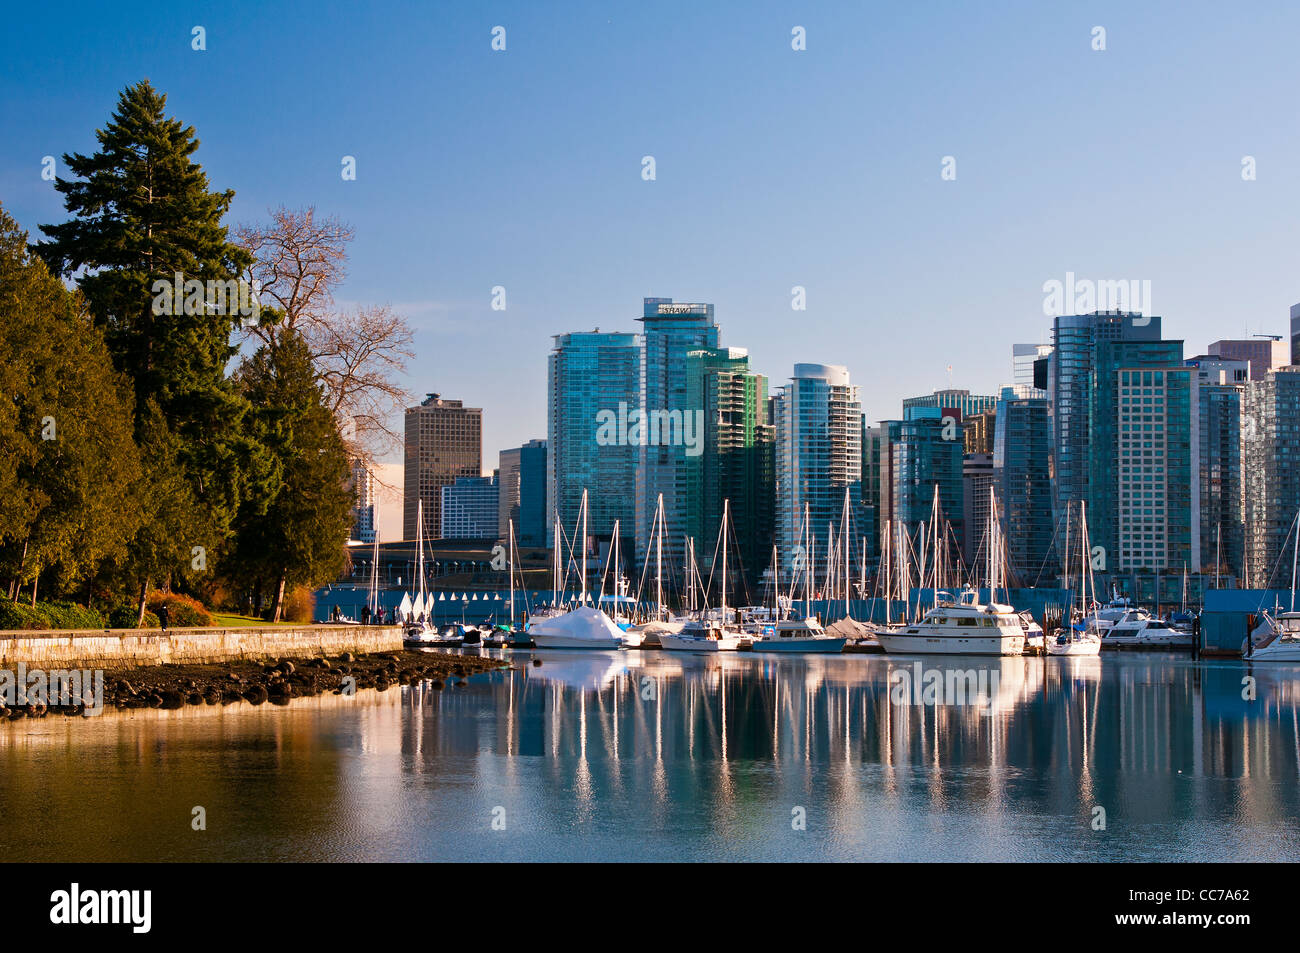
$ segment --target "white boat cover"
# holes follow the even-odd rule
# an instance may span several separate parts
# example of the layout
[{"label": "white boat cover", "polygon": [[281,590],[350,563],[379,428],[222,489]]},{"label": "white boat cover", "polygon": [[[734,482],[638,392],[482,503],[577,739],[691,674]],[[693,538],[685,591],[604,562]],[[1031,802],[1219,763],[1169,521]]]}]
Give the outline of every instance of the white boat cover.
[{"label": "white boat cover", "polygon": [[423,598],[420,594],[417,594],[411,608],[414,617],[418,618],[425,610]]},{"label": "white boat cover", "polygon": [[875,629],[871,626],[853,619],[846,617],[826,626],[825,630],[828,634],[836,636],[857,639],[872,637],[875,633]]},{"label": "white boat cover", "polygon": [[531,626],[529,631],[536,634],[560,636],[576,640],[587,640],[605,642],[612,638],[622,640],[624,636],[624,632],[614,624],[604,612],[590,607],[578,607],[569,612],[542,620]]},{"label": "white boat cover", "polygon": [[412,603],[409,593],[404,593],[403,598],[398,608],[399,613],[401,618],[407,618],[411,615]]}]

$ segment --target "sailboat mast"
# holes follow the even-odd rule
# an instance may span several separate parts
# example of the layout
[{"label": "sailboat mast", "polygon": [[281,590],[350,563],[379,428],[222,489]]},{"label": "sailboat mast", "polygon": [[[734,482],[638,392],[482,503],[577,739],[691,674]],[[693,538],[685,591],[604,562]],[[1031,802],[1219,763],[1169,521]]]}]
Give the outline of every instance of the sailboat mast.
[{"label": "sailboat mast", "polygon": [[729,508],[729,499],[724,499],[724,510],[722,522],[722,553],[723,557],[722,568],[721,605],[723,626],[727,621],[727,528]]},{"label": "sailboat mast", "polygon": [[584,487],[581,504],[581,516],[582,530],[579,542],[581,550],[580,604],[585,605],[587,600],[587,581],[586,554],[588,492]]},{"label": "sailboat mast", "polygon": [[657,530],[656,539],[656,620],[660,619],[663,605],[662,586],[662,543],[663,529],[663,498],[661,492],[658,497],[656,519]]}]

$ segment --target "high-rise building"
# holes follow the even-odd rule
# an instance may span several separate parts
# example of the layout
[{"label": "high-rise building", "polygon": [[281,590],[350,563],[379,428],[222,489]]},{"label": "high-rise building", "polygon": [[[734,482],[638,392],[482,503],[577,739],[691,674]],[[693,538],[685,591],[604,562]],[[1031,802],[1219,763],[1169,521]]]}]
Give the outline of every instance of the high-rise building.
[{"label": "high-rise building", "polygon": [[457,477],[453,483],[441,488],[441,537],[451,539],[498,539],[499,475],[495,474],[491,477],[476,476],[468,477]]},{"label": "high-rise building", "polygon": [[441,531],[441,490],[462,476],[480,476],[482,471],[481,433],[482,429],[482,409],[465,407],[462,401],[444,399],[438,394],[429,394],[421,404],[407,409],[405,416],[405,436],[403,530],[405,540],[415,541],[418,507],[422,500],[426,538],[437,538]]},{"label": "high-rise building", "polygon": [[641,347],[638,334],[595,331],[557,335],[548,362],[547,516],[545,537],[550,544],[557,515],[568,538],[578,527],[583,491],[588,490],[588,536],[608,540],[618,519],[624,543],[631,542],[636,519],[635,498],[639,445],[632,431],[630,415],[639,405]]},{"label": "high-rise building", "polygon": [[882,447],[882,497],[888,499],[888,509],[882,508],[882,515],[895,526],[902,525],[909,536],[917,538],[922,524],[931,525],[936,491],[939,503],[939,518],[951,525],[951,533],[944,532],[946,565],[956,566],[963,553],[966,537],[965,517],[964,446],[963,431],[951,408],[915,406],[908,408],[903,421],[884,421],[881,425],[888,437],[888,447]]},{"label": "high-rise building", "polygon": [[996,414],[996,407],[985,411],[969,415],[963,419],[964,441],[964,449],[967,454],[992,454],[995,434]]},{"label": "high-rise building", "polygon": [[499,458],[500,485],[498,519],[498,533],[503,540],[508,538],[510,521],[513,521],[516,541],[519,546],[542,546],[546,545],[547,455],[547,444],[545,440],[533,439],[518,447],[500,451]]},{"label": "high-rise building", "polygon": [[931,394],[904,399],[903,404],[903,415],[906,420],[911,411],[924,408],[942,410],[944,416],[953,416],[959,425],[966,417],[996,409],[997,396],[981,395],[972,395],[968,389],[946,389],[936,391]]},{"label": "high-rise building", "polygon": [[1291,365],[1300,365],[1300,304],[1291,305],[1290,315],[1291,357]]},{"label": "high-rise building", "polygon": [[998,406],[993,460],[994,474],[1012,576],[1023,585],[1047,584],[1054,577],[1058,562],[1053,543],[1055,533],[1049,465],[1051,438],[1049,406],[1044,391],[1017,385],[1003,389]]},{"label": "high-rise building", "polygon": [[[1195,474],[1199,498],[1201,570],[1234,579],[1240,579],[1244,549],[1244,488],[1242,480],[1242,434],[1241,425],[1245,383],[1227,380],[1231,372],[1226,372],[1211,380],[1202,375],[1197,381],[1198,427],[1197,440],[1200,464]],[[1244,375],[1246,362],[1242,360],[1241,365]]]},{"label": "high-rise building", "polygon": [[[968,567],[974,567],[987,557],[987,534],[992,504],[990,490],[995,486],[995,477],[992,452],[966,452],[963,457],[963,525],[962,550],[965,563]],[[1000,515],[1003,508],[1000,499],[998,505]]]},{"label": "high-rise building", "polygon": [[861,495],[863,524],[858,534],[865,539],[866,557],[871,567],[876,565],[880,552],[880,535],[883,528],[885,499],[882,495],[882,471],[885,465],[886,436],[884,426],[867,427],[864,414],[862,445],[862,490]]},{"label": "high-rise building", "polygon": [[[781,574],[784,579],[799,565],[800,543],[806,507],[812,535],[824,544],[824,534],[829,524],[839,533],[846,489],[850,492],[850,507],[861,498],[861,464],[862,411],[857,387],[851,384],[848,369],[841,365],[795,364],[792,380],[773,399],[776,452],[776,518],[778,543],[781,553]],[[849,527],[856,557],[858,526]]]},{"label": "high-rise building", "polygon": [[361,459],[353,459],[351,466],[351,483],[354,495],[351,536],[353,540],[369,543],[374,542],[376,527],[374,474]]},{"label": "high-rise building", "polygon": [[710,348],[688,351],[686,367],[686,406],[703,409],[703,441],[698,454],[687,453],[684,465],[684,482],[679,507],[685,518],[683,531],[696,539],[697,561],[702,563],[712,551],[722,520],[724,501],[729,501],[736,556],[728,567],[741,570],[734,578],[744,581],[733,591],[759,599],[758,582],[767,564],[773,537],[774,504],[773,465],[774,426],[768,421],[767,378],[750,370],[746,350],[739,348]]},{"label": "high-rise building", "polygon": [[1020,343],[1013,345],[1013,385],[1031,388],[1038,388],[1035,377],[1035,366],[1037,362],[1047,359],[1052,351],[1052,344],[1036,344]]},{"label": "high-rise building", "polygon": [[[1161,317],[1128,312],[1095,312],[1090,314],[1057,316],[1054,320],[1053,349],[1048,359],[1048,395],[1052,421],[1051,471],[1054,515],[1058,521],[1064,517],[1067,502],[1089,499],[1091,452],[1094,437],[1090,414],[1094,383],[1095,355],[1098,345],[1105,341],[1160,341]],[[1104,452],[1114,455],[1113,440]],[[1105,387],[1113,387],[1113,380],[1104,380]]]},{"label": "high-rise building", "polygon": [[643,349],[640,380],[640,405],[648,429],[639,449],[635,490],[636,520],[634,525],[638,558],[643,558],[661,493],[669,535],[665,540],[666,551],[677,565],[682,557],[682,531],[688,520],[679,500],[685,484],[689,444],[698,439],[704,410],[687,402],[687,354],[694,350],[716,348],[720,339],[712,304],[675,302],[670,298],[644,298],[641,318]]},{"label": "high-rise building", "polygon": [[1282,336],[1273,337],[1267,336],[1244,340],[1222,340],[1211,343],[1207,349],[1209,356],[1233,360],[1249,362],[1249,380],[1262,381],[1269,371],[1292,363],[1291,358],[1292,344]]},{"label": "high-rise building", "polygon": [[1252,381],[1246,385],[1244,427],[1245,536],[1249,583],[1256,588],[1289,586],[1291,550],[1288,538],[1300,507],[1300,366],[1291,365],[1268,372],[1263,381]]}]

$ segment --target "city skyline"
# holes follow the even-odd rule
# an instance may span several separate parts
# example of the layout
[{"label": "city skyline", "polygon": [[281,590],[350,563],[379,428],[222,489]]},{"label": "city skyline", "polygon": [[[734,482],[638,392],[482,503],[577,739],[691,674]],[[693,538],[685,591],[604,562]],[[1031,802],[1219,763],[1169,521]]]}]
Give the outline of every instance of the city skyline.
[{"label": "city skyline", "polygon": [[[798,324],[805,361],[845,363],[859,377],[865,414],[885,420],[899,395],[941,389],[951,380],[978,393],[994,393],[1007,377],[1003,341],[1046,342],[1051,320],[1043,315],[1044,283],[1077,277],[1150,282],[1154,305],[1188,341],[1288,332],[1286,302],[1300,300],[1287,222],[1274,211],[1300,200],[1300,180],[1289,172],[1300,143],[1287,123],[1289,45],[1300,10],[1227,25],[1209,4],[1093,5],[1084,13],[1013,4],[993,10],[951,8],[936,20],[918,11],[837,7],[797,12],[773,3],[702,10],[571,8],[558,12],[505,3],[488,11],[378,12],[341,35],[294,5],[268,10],[236,3],[203,15],[167,11],[128,44],[102,44],[115,19],[145,9],[135,3],[113,14],[86,4],[70,19],[45,8],[23,9],[5,39],[0,134],[27,145],[0,158],[8,209],[23,223],[59,221],[59,197],[41,176],[43,157],[88,150],[117,89],[146,75],[168,91],[171,107],[203,132],[198,154],[217,188],[235,189],[232,222],[260,220],[269,206],[312,204],[358,229],[341,303],[384,301],[411,316],[419,359],[407,381],[413,394],[444,391],[485,410],[484,447],[514,447],[545,432],[545,368],[531,358],[556,333],[599,326],[631,329],[643,294],[710,302],[758,371],[780,380],[789,328]],[[266,162],[265,151],[282,134],[278,118],[242,104],[265,94],[304,103],[293,163]],[[313,68],[328,61],[370,63],[366,72]],[[273,54],[284,69],[272,77],[250,67]],[[461,351],[513,372],[487,375]],[[342,157],[356,158],[356,180],[339,177]],[[791,310],[793,287],[806,290],[807,312]],[[190,48],[196,22],[206,29],[206,51]],[[504,25],[507,49],[493,52],[491,30]],[[76,61],[78,69],[48,73],[50,59]],[[911,338],[917,326],[929,329],[924,354]],[[655,157],[656,179],[642,179],[644,156]],[[791,49],[795,26],[805,29],[806,49]],[[955,158],[956,179],[942,179],[944,157]],[[312,96],[298,96],[301,75],[313,76]],[[504,287],[506,310],[492,310],[495,287]],[[872,360],[877,348],[901,355],[888,364]],[[1105,50],[1094,49],[1094,27],[1105,28]],[[471,148],[446,149],[448,131]],[[1247,157],[1258,177],[1242,178]]]}]

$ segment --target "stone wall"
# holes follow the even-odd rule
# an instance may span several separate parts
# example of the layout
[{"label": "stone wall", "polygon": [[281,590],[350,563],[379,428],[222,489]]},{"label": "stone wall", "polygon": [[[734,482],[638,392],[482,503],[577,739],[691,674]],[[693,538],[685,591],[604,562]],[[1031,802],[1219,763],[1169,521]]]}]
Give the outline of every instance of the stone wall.
[{"label": "stone wall", "polygon": [[80,667],[139,667],[170,663],[209,663],[232,659],[300,657],[401,650],[403,633],[399,626],[312,625],[296,627],[200,628],[101,630],[60,630],[0,631],[0,667],[22,662],[47,668],[74,663]]}]

